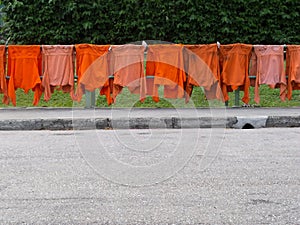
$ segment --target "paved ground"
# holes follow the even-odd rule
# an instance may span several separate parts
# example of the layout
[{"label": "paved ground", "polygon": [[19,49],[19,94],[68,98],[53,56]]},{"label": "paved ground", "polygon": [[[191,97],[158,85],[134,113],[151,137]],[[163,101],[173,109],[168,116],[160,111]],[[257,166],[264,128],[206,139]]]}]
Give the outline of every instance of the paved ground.
[{"label": "paved ground", "polygon": [[[63,131],[0,131],[0,224],[156,224],[300,224],[300,138],[300,128],[266,128],[247,130],[221,129],[131,130]],[[106,162],[102,156],[103,149],[109,151],[111,156],[124,163],[119,164],[124,170],[103,171],[101,165]],[[141,174],[131,175],[143,165],[150,184],[157,180],[156,184],[144,186],[147,182]],[[176,150],[180,150],[178,155],[190,160],[182,161],[180,157],[174,157],[175,164],[166,160],[177,154]],[[157,162],[168,162],[169,166],[162,170],[154,170],[164,165]],[[186,163],[183,169],[176,173],[179,163]],[[197,138],[197,149],[189,149],[194,143]],[[125,164],[136,170],[126,170]],[[160,179],[168,177],[173,170],[172,176],[168,180]],[[185,155],[193,155],[191,159]]]}]

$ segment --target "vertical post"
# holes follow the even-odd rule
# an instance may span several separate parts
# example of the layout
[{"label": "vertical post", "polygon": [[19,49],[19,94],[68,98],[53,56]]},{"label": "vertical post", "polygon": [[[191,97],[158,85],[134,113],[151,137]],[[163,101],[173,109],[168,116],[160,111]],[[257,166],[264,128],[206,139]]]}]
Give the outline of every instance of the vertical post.
[{"label": "vertical post", "polygon": [[239,107],[240,95],[239,97],[240,92],[239,87],[236,91],[235,89],[235,107]]},{"label": "vertical post", "polygon": [[146,71],[147,55],[147,51],[145,49],[144,54],[144,63],[143,61],[144,65],[143,63],[144,67],[144,72],[145,78],[147,76]]},{"label": "vertical post", "polygon": [[90,108],[95,107],[95,92],[92,92],[86,91],[85,96],[86,101],[85,106],[86,108]]}]

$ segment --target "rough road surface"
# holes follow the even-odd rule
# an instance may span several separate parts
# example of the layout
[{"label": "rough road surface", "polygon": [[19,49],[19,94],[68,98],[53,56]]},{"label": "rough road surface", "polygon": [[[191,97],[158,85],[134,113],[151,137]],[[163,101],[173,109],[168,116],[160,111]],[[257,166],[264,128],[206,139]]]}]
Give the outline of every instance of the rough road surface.
[{"label": "rough road surface", "polygon": [[[157,166],[157,161],[164,161],[166,155],[171,154],[170,149],[176,149],[172,144],[180,142],[189,147],[190,138],[180,140],[182,129],[168,130],[114,130],[66,131],[0,131],[0,224],[147,224],[151,225],[168,224],[300,224],[300,128],[272,128],[244,130],[219,129],[185,129],[185,135],[193,137],[195,133],[199,133],[199,143],[194,154],[181,170],[174,172],[170,178],[147,186],[118,185],[118,177],[114,178],[98,169],[102,167],[92,167],[93,163],[86,159],[87,149],[99,145],[98,150],[109,150],[113,157],[134,166],[139,164]],[[100,138],[97,143],[94,139],[85,147],[79,144],[80,137],[96,135]],[[215,151],[206,152],[207,142],[220,143]],[[153,148],[140,144],[149,139],[154,143],[161,143]],[[211,158],[205,166],[201,165],[204,157]],[[138,141],[136,146],[128,146],[134,140]],[[152,160],[146,160],[147,153],[153,156]],[[134,177],[136,182],[143,181],[142,177]],[[152,150],[141,152],[136,151],[139,146],[143,150]],[[179,150],[190,152],[183,147]],[[119,146],[126,146],[126,149]]]}]

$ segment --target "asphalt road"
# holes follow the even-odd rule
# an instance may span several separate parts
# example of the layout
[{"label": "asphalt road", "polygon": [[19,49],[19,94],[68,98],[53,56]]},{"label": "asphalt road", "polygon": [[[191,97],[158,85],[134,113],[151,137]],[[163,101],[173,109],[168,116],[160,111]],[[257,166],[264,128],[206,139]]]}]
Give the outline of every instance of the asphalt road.
[{"label": "asphalt road", "polygon": [[0,131],[0,224],[157,224],[300,224],[300,128],[266,128],[264,129],[236,130],[227,129],[149,130],[122,130],[70,131]]}]

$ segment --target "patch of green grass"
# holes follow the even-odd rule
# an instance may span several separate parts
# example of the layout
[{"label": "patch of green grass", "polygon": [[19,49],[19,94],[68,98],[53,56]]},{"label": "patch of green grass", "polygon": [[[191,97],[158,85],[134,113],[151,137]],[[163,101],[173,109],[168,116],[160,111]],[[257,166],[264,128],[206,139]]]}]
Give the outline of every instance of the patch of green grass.
[{"label": "patch of green grass", "polygon": [[[160,101],[157,103],[152,100],[152,97],[147,97],[143,103],[139,101],[139,95],[131,94],[127,88],[123,89],[122,93],[118,96],[115,104],[108,106],[106,101],[105,96],[100,96],[98,91],[96,91],[96,107],[118,107],[116,108],[128,107],[161,108],[188,108],[199,107],[220,106],[224,106],[223,103],[216,101],[207,101],[201,87],[195,87],[191,99],[189,103],[185,103],[185,99],[167,99],[163,98],[163,88],[159,88]],[[293,91],[292,99],[282,102],[279,97],[279,89],[271,89],[266,85],[260,85],[260,102],[259,106],[264,107],[287,107],[300,106],[300,90]],[[42,97],[38,105],[40,107],[85,107],[85,96],[83,96],[82,101],[78,103],[73,101],[68,93],[62,93],[62,91],[55,91],[48,102],[45,102]],[[17,107],[32,107],[33,93],[31,90],[27,95],[20,89],[16,90],[17,98]],[[254,88],[250,87],[250,105],[258,106],[253,100],[254,98]],[[235,92],[229,94],[230,99],[229,102],[229,107],[234,106],[235,98]],[[244,93],[241,90],[240,95],[240,106],[244,104],[241,100]],[[5,105],[1,102],[0,107],[13,107],[11,103],[9,106]],[[0,93],[0,99],[4,96]]]},{"label": "patch of green grass", "polygon": [[100,107],[112,107],[117,108],[128,107],[132,107],[155,108],[182,108],[203,107],[208,107],[209,105],[205,98],[204,94],[201,88],[195,88],[191,100],[187,103],[185,103],[185,99],[165,99],[163,96],[163,88],[160,86],[159,91],[160,102],[156,102],[149,96],[142,102],[140,101],[139,96],[135,94],[131,94],[129,90],[126,88],[123,89],[121,94],[117,95],[116,103],[110,106],[108,106],[106,101],[105,96],[98,96],[97,98],[96,105]]},{"label": "patch of green grass", "polygon": [[[260,102],[258,105],[254,100],[254,87],[250,87],[250,100],[249,104],[252,106],[269,107],[291,107],[300,106],[300,90],[294,90],[292,96],[291,100],[286,99],[283,103],[280,98],[280,91],[278,88],[274,89],[270,89],[268,85],[261,85],[259,89],[260,90],[259,95],[260,93]],[[230,93],[229,94],[230,99],[229,103],[229,106],[234,106],[235,94],[234,92]],[[245,92],[241,91],[240,92],[240,99],[239,104],[240,106],[244,104],[241,100]]]},{"label": "patch of green grass", "polygon": [[[73,102],[69,94],[68,93],[64,93],[61,91],[55,91],[52,95],[50,100],[48,102],[44,101],[44,93],[42,96],[39,102],[38,107],[71,107],[73,106]],[[30,90],[26,95],[22,89],[18,89],[16,90],[17,102],[17,107],[29,107],[33,106],[32,104],[34,96],[34,93]],[[11,102],[8,106],[2,103],[2,101],[0,103],[0,107],[13,107],[12,103]],[[83,106],[84,106],[85,102],[83,101],[78,105]],[[2,94],[0,95],[1,99],[2,99],[3,95]]]}]

